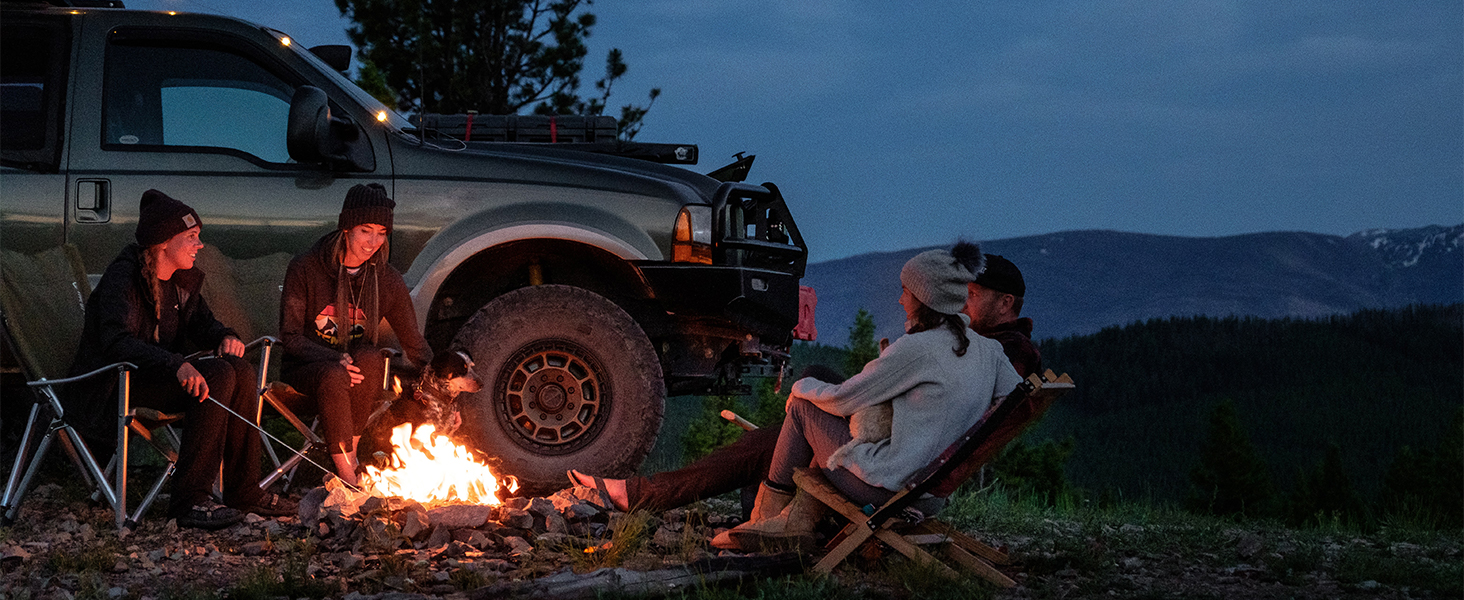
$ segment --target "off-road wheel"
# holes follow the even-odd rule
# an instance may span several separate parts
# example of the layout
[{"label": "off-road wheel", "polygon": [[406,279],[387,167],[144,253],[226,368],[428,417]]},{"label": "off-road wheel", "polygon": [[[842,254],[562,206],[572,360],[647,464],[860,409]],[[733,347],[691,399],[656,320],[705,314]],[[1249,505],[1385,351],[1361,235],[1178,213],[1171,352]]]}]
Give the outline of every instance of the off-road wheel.
[{"label": "off-road wheel", "polygon": [[666,391],[662,371],[653,346],[641,327],[620,307],[593,292],[571,286],[543,285],[518,289],[498,297],[480,309],[457,334],[454,344],[470,351],[484,385],[483,391],[459,397],[467,440],[488,456],[500,460],[500,470],[517,478],[526,493],[540,494],[567,487],[566,470],[575,469],[601,476],[622,478],[633,474],[654,445],[662,421]]}]

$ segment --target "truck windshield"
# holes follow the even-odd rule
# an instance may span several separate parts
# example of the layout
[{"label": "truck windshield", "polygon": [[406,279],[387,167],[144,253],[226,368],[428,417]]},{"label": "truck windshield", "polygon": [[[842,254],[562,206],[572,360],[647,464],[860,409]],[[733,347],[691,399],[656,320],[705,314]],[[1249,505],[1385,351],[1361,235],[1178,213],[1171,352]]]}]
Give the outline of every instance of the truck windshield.
[{"label": "truck windshield", "polygon": [[[297,44],[292,44],[288,46],[319,71],[331,79],[338,86],[349,94],[360,105],[370,111],[377,120],[381,121],[380,115],[385,115],[385,123],[391,127],[400,131],[414,128],[409,121],[360,88],[353,82],[336,71],[311,52]],[[287,35],[275,30],[266,28],[273,35],[277,38]]]}]

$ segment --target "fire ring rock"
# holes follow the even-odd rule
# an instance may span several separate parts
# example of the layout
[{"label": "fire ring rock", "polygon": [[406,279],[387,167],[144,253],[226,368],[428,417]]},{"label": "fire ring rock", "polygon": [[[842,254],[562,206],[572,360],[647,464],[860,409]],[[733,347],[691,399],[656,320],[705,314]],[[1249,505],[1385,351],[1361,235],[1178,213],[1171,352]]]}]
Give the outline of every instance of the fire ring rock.
[{"label": "fire ring rock", "polygon": [[481,505],[448,505],[429,510],[427,514],[430,524],[435,527],[460,528],[475,528],[483,525],[492,517],[493,507]]}]

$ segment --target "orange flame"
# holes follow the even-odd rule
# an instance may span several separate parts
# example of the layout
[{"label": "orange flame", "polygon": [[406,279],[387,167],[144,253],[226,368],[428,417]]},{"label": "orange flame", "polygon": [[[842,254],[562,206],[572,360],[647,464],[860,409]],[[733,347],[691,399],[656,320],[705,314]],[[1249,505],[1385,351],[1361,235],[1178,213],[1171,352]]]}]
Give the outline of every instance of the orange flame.
[{"label": "orange flame", "polygon": [[498,478],[464,446],[453,443],[447,436],[435,435],[435,425],[425,424],[413,430],[413,424],[407,423],[392,429],[391,440],[394,448],[390,468],[383,470],[367,465],[361,482],[363,489],[373,495],[410,498],[425,504],[468,504],[497,505],[501,503],[497,496],[500,487],[512,493],[518,489],[517,481],[511,477]]}]

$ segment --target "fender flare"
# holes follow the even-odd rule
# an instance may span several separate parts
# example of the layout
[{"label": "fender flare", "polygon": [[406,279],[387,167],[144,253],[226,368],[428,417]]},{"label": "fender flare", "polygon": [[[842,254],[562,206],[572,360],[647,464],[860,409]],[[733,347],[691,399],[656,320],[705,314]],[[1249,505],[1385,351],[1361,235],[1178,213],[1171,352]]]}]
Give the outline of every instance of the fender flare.
[{"label": "fender flare", "polygon": [[[433,301],[442,285],[461,263],[482,252],[509,242],[533,239],[551,239],[578,242],[597,248],[627,261],[645,260],[650,258],[630,244],[605,232],[587,228],[581,225],[571,225],[560,222],[523,222],[489,231],[465,240],[435,258],[420,274],[410,292],[419,326],[425,325]],[[415,265],[408,273],[417,272]]]}]

